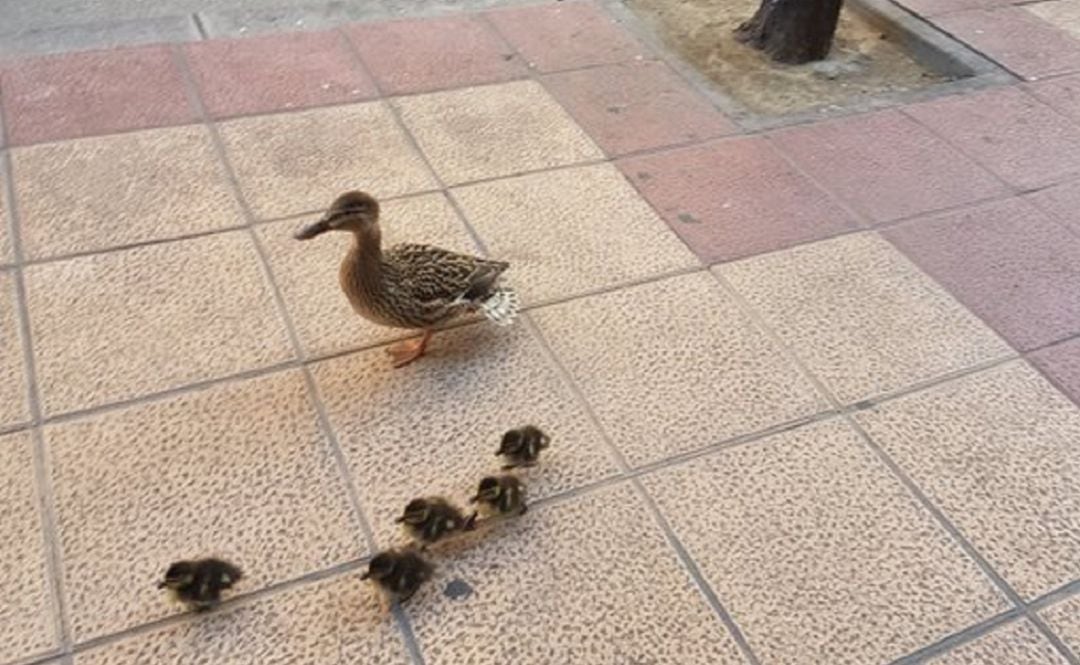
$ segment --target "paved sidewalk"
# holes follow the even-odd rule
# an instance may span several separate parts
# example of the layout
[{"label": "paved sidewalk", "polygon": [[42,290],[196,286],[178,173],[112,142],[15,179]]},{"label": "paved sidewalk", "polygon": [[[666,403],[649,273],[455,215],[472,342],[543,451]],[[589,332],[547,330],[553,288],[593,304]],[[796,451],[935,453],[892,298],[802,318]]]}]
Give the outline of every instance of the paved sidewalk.
[{"label": "paved sidewalk", "polygon": [[[598,4],[569,1],[393,22],[353,22],[333,29],[6,60],[0,68],[3,138],[0,214],[0,663],[130,664],[465,663],[1055,664],[1080,663],[1080,24],[1080,0],[1012,6],[997,0],[911,0],[911,6],[1017,75],[1013,84],[763,133],[742,129]],[[351,314],[335,276],[347,239],[330,235],[302,245],[290,236],[343,190],[359,186],[383,199],[386,241],[423,241],[506,259],[528,311],[518,327],[467,324],[436,336],[428,358],[392,371],[383,346],[400,337]],[[358,577],[372,551],[404,541],[391,519],[414,494],[444,493],[460,501],[489,470],[501,432],[530,421],[551,432],[552,454],[526,475],[534,507],[523,519],[435,556],[438,577],[396,615]],[[237,561],[249,573],[223,608],[205,616],[184,615],[153,587],[170,559],[212,553]]]}]

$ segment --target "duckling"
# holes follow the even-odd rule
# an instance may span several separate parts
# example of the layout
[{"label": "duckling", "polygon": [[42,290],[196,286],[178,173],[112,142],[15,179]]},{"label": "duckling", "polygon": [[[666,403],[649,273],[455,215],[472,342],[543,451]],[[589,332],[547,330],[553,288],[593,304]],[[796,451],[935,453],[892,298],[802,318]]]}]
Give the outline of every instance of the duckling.
[{"label": "duckling", "polygon": [[165,574],[164,580],[158,583],[158,589],[168,588],[177,599],[198,611],[205,611],[219,603],[221,592],[232,587],[235,582],[242,578],[243,574],[238,567],[226,561],[212,558],[196,560],[185,560],[176,562],[170,565]]},{"label": "duckling", "polygon": [[422,584],[429,580],[433,574],[433,566],[413,550],[388,550],[378,554],[370,560],[367,571],[360,576],[362,580],[370,579],[400,604],[410,599]]},{"label": "duckling", "polygon": [[547,435],[537,428],[530,424],[520,428],[508,431],[503,436],[499,450],[496,452],[496,456],[504,456],[510,461],[502,467],[507,470],[522,466],[531,466],[535,464],[541,451],[549,447],[550,439]]},{"label": "duckling", "polygon": [[509,263],[488,260],[421,244],[400,244],[383,251],[381,244],[380,207],[375,198],[365,192],[351,191],[339,196],[320,220],[294,234],[297,239],[306,240],[332,230],[352,232],[355,242],[340,266],[339,282],[354,310],[361,316],[379,325],[423,331],[421,338],[403,342],[388,349],[395,367],[405,366],[423,355],[436,327],[467,312],[479,310],[490,320],[499,325],[509,325],[517,316],[519,305],[518,296],[511,288],[495,285],[501,274],[509,267]]},{"label": "duckling", "polygon": [[527,511],[525,488],[522,482],[513,475],[496,476],[486,477],[480,481],[476,495],[469,499],[470,503],[479,503],[486,517],[507,517],[524,515]]},{"label": "duckling", "polygon": [[403,514],[395,519],[395,523],[403,523],[415,540],[421,543],[421,550],[425,550],[427,545],[435,543],[453,534],[474,529],[477,513],[465,518],[460,510],[441,497],[416,498],[408,503]]}]

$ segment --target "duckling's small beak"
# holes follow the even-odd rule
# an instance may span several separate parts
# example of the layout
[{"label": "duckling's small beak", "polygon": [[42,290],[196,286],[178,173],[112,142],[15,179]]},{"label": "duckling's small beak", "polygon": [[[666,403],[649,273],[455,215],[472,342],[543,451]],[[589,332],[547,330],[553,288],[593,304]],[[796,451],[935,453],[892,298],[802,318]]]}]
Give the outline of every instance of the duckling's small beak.
[{"label": "duckling's small beak", "polygon": [[468,503],[472,504],[475,503],[481,499],[480,495],[479,494],[477,495],[472,497],[468,499]]},{"label": "duckling's small beak", "polygon": [[367,580],[370,576],[370,571],[366,571],[361,574],[360,579],[361,580]]},{"label": "duckling's small beak", "polygon": [[395,518],[394,522],[397,523],[401,523],[405,521],[405,515]]},{"label": "duckling's small beak", "polygon": [[324,217],[315,222],[303,228],[293,235],[297,240],[305,240],[313,238],[332,229],[328,217]]},{"label": "duckling's small beak", "polygon": [[166,588],[167,584],[165,581],[161,581],[157,583],[156,587],[157,589],[161,589]]}]

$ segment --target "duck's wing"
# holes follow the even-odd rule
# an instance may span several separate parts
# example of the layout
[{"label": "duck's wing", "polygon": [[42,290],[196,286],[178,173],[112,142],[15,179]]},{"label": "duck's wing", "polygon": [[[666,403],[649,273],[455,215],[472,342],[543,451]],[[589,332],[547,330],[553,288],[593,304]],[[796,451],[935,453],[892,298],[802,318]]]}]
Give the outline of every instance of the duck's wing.
[{"label": "duck's wing", "polygon": [[414,244],[401,244],[393,247],[384,253],[384,260],[392,269],[401,289],[409,293],[415,300],[434,303],[448,303],[458,301],[471,301],[486,296],[496,279],[508,267],[507,263],[487,260],[431,246]]}]

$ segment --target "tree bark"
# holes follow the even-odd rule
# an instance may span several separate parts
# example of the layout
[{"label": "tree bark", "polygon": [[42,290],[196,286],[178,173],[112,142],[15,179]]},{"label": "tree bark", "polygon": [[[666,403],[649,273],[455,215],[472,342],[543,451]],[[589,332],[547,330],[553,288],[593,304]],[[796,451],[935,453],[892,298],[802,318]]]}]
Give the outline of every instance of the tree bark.
[{"label": "tree bark", "polygon": [[738,40],[763,51],[776,61],[789,64],[799,64],[824,59],[829,53],[839,17],[842,0],[763,0],[753,17],[735,30],[735,35]]}]

